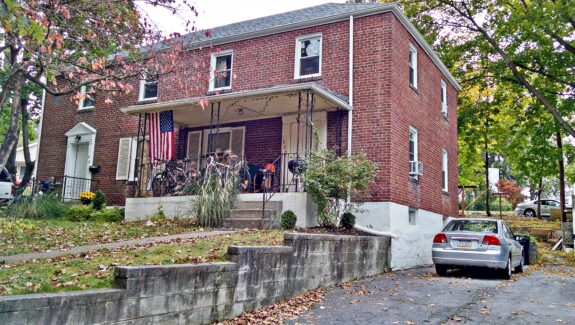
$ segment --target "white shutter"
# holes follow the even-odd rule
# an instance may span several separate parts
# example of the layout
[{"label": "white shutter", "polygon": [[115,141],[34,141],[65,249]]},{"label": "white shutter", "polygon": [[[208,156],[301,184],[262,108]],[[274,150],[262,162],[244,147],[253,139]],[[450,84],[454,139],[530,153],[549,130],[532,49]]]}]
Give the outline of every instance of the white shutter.
[{"label": "white shutter", "polygon": [[128,180],[129,176],[130,168],[130,162],[131,150],[132,138],[120,138],[119,142],[118,157],[117,165],[116,180]]},{"label": "white shutter", "polygon": [[199,159],[201,148],[201,131],[194,131],[188,133],[187,142],[187,157],[191,159],[194,161]]},{"label": "white shutter", "polygon": [[231,133],[231,141],[230,148],[233,154],[242,157],[244,156],[244,144],[245,128],[243,127],[239,127],[237,128],[232,128]]}]

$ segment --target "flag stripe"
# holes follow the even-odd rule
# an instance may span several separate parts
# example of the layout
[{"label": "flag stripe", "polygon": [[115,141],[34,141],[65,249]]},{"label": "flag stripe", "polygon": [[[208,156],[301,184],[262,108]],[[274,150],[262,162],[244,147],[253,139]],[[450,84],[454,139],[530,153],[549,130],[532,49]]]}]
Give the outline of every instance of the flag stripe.
[{"label": "flag stripe", "polygon": [[173,122],[173,111],[164,111],[166,112],[150,113],[149,114],[150,144],[150,161],[155,165],[159,163],[156,159],[167,160],[174,160],[174,146],[175,138]]}]

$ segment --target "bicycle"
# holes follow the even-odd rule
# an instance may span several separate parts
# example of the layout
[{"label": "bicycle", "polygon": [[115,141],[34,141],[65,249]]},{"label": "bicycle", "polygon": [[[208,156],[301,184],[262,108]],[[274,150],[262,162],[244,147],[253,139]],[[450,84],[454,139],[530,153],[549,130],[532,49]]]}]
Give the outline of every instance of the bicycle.
[{"label": "bicycle", "polygon": [[169,194],[174,194],[181,191],[189,184],[196,181],[197,173],[190,166],[190,159],[186,158],[181,161],[183,165],[178,167],[179,161],[172,161],[159,159],[155,158],[156,161],[160,162],[162,171],[158,173],[154,176],[151,184],[152,192],[155,197],[162,196]]},{"label": "bicycle", "polygon": [[237,188],[240,192],[246,192],[249,190],[251,183],[251,179],[249,169],[242,159],[228,151],[223,153],[223,157],[220,157],[218,152],[207,155],[207,163],[201,174],[204,180],[209,173],[217,173],[223,184],[226,179],[231,176],[236,178]]}]

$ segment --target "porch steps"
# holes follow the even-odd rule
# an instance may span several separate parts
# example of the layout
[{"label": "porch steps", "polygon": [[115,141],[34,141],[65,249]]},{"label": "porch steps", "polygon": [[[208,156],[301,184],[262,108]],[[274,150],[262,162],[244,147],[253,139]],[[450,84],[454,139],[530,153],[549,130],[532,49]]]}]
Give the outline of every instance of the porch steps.
[{"label": "porch steps", "polygon": [[282,205],[282,201],[271,201],[266,204],[266,208],[262,214],[262,201],[234,201],[234,208],[230,211],[229,216],[223,220],[223,227],[226,228],[242,229],[247,228],[268,229],[280,227],[279,217],[281,213]]}]

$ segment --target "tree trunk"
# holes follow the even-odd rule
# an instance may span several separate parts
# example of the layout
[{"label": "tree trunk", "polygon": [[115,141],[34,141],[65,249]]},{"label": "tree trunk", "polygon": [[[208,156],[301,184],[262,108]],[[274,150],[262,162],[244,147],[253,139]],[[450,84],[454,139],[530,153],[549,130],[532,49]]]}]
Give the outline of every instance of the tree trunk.
[{"label": "tree trunk", "polygon": [[541,218],[541,201],[542,183],[542,177],[539,182],[537,194],[537,217],[540,218]]},{"label": "tree trunk", "polygon": [[[6,169],[11,176],[14,181],[16,180],[17,168],[15,163],[16,159],[17,145],[15,145],[10,152],[8,159],[5,166]],[[16,142],[17,143],[18,142],[18,138],[17,137]]]},{"label": "tree trunk", "polygon": [[24,189],[30,182],[35,165],[35,162],[31,160],[29,145],[28,122],[29,122],[28,99],[22,99],[21,102],[22,131],[23,139],[23,151],[25,163],[25,171],[23,176],[21,174],[22,180],[19,186],[20,190]]},{"label": "tree trunk", "polygon": [[560,199],[561,219],[562,224],[567,221],[567,217],[565,209],[565,181],[564,162],[562,146],[562,140],[561,133],[559,130],[556,135],[557,139],[557,146],[560,152],[560,156],[558,161],[559,165],[559,172],[560,194]]},{"label": "tree trunk", "polygon": [[491,216],[490,205],[490,193],[489,172],[489,156],[487,150],[487,140],[485,143],[485,172],[486,192],[486,212],[487,216]]},{"label": "tree trunk", "polygon": [[5,137],[4,141],[0,147],[0,169],[4,168],[9,158],[9,154],[17,144],[19,132],[19,126],[20,108],[21,100],[20,100],[23,83],[23,77],[19,74],[16,78],[14,88],[12,95],[11,104],[11,111],[8,130]]}]

